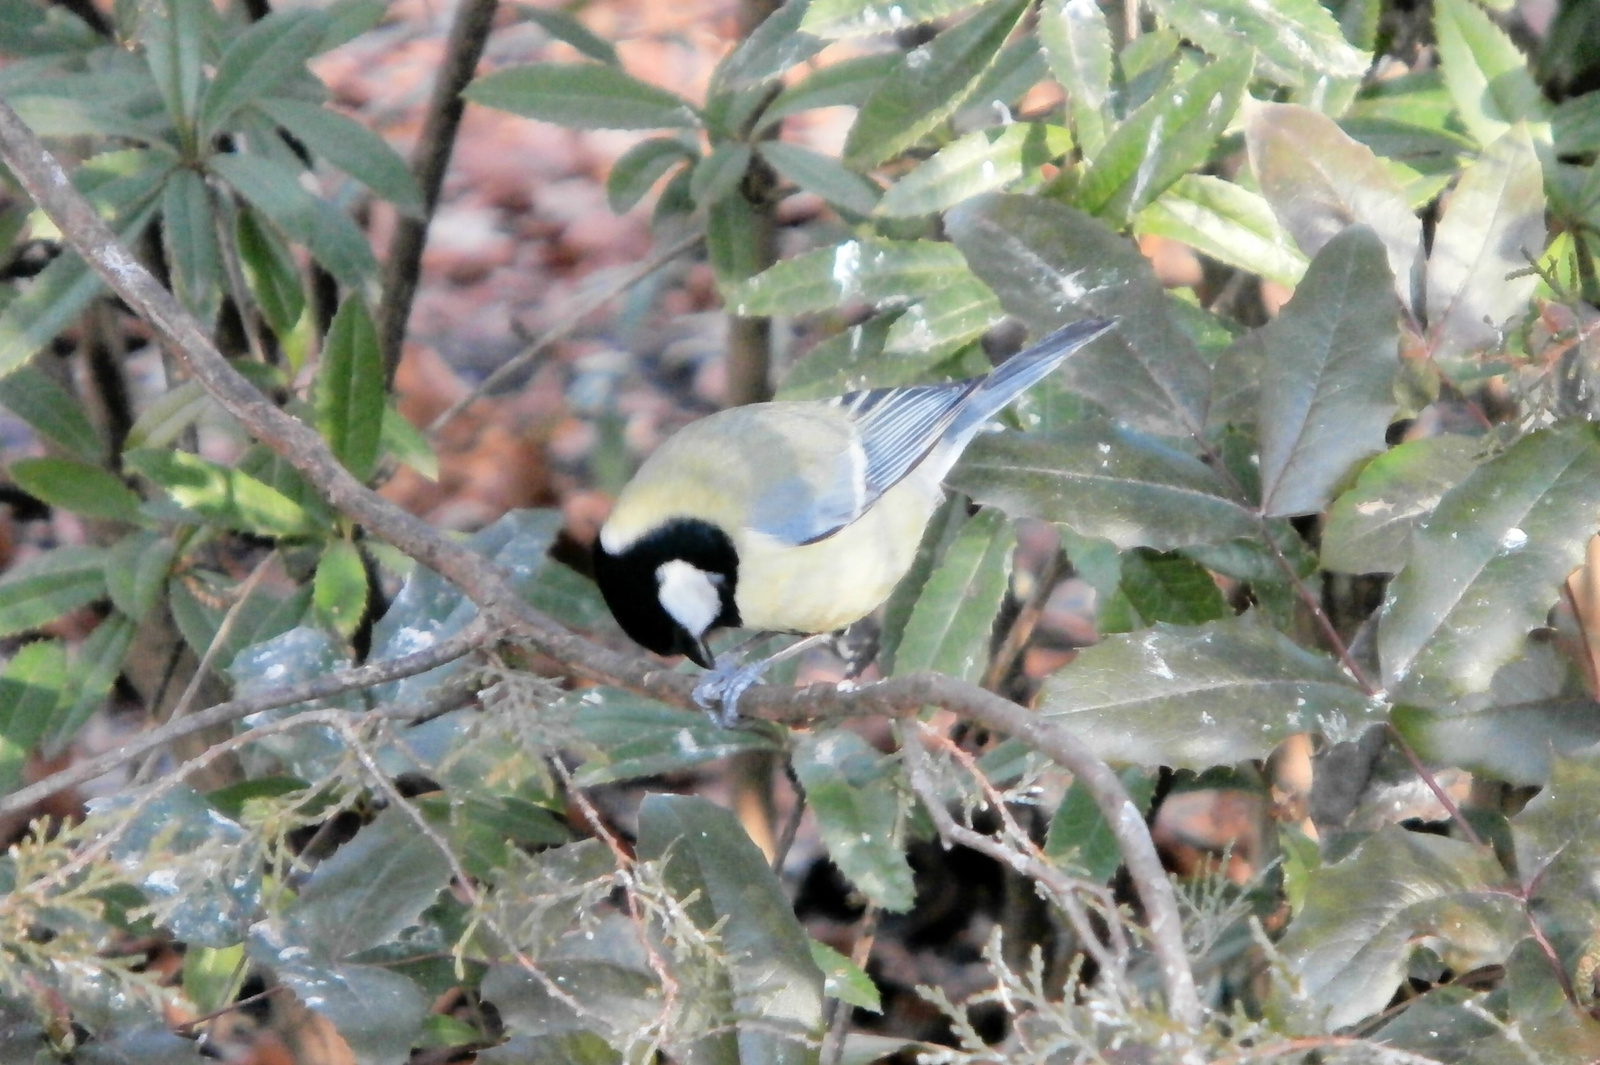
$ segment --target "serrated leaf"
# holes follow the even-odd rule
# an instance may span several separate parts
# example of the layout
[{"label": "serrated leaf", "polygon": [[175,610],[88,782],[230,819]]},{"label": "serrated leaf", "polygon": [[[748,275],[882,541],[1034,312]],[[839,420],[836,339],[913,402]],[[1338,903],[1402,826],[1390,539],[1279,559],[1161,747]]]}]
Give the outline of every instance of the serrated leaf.
[{"label": "serrated leaf", "polygon": [[204,180],[196,171],[180,167],[167,179],[162,202],[162,239],[171,270],[174,292],[191,312],[205,324],[211,325],[220,306],[221,251],[217,239],[214,206]]},{"label": "serrated leaf", "polygon": [[243,206],[237,213],[236,237],[243,266],[258,304],[271,327],[282,337],[291,333],[298,322],[304,307],[304,296],[298,267],[291,253],[271,230],[258,221],[255,212]]},{"label": "serrated leaf", "polygon": [[1444,492],[1458,485],[1473,469],[1483,448],[1483,442],[1463,436],[1439,436],[1404,442],[1373,460],[1364,468],[1353,486],[1334,500],[1321,536],[1321,563],[1324,568],[1344,573],[1394,573],[1404,567],[1411,554],[1412,530],[1432,512]]},{"label": "serrated leaf", "polygon": [[800,28],[810,9],[809,0],[786,0],[741,41],[738,46],[719,63],[713,75],[712,92],[736,92],[768,84],[796,65],[810,58],[826,47],[828,42]]},{"label": "serrated leaf", "polygon": [[872,978],[849,958],[823,943],[813,940],[810,944],[814,963],[824,972],[824,994],[848,1005],[875,1013],[882,1013],[881,996]]},{"label": "serrated leaf", "polygon": [[313,606],[325,625],[343,637],[349,638],[359,625],[365,613],[368,596],[367,577],[359,550],[349,541],[335,540],[324,552],[316,570],[313,585]]},{"label": "serrated leaf", "polygon": [[1181,555],[1156,553],[1143,548],[1125,553],[1121,561],[1120,590],[1144,624],[1163,623],[1182,625],[1197,625],[1223,618],[1231,613],[1219,587],[1208,570],[1193,559]]},{"label": "serrated leaf", "polygon": [[71,459],[46,457],[17,460],[10,465],[9,474],[16,485],[41,501],[91,518],[132,523],[138,521],[140,499],[122,480],[102,467]]},{"label": "serrated leaf", "polygon": [[1519,653],[1529,631],[1542,624],[1567,575],[1581,563],[1600,508],[1600,444],[1591,425],[1569,425],[1528,434],[1444,495],[1431,516],[1414,531],[1411,561],[1391,583],[1379,620],[1378,648],[1386,686],[1401,700],[1431,704],[1490,687],[1496,669]]},{"label": "serrated leaf", "polygon": [[320,262],[345,286],[356,290],[376,268],[376,261],[364,234],[346,214],[300,186],[298,174],[290,168],[265,156],[220,154],[212,157],[208,165],[259,211],[292,238],[305,245]]},{"label": "serrated leaf", "polygon": [[918,362],[943,359],[981,337],[991,328],[1005,319],[1004,311],[995,295],[977,278],[969,273],[962,276],[954,276],[906,309],[891,325],[883,345],[884,351],[892,355],[916,356]]},{"label": "serrated leaf", "polygon": [[1257,424],[1260,437],[1261,508],[1266,516],[1277,517],[1321,512],[1353,463],[1384,448],[1386,430],[1395,407],[1393,385],[1398,369],[1398,327],[1390,300],[1393,284],[1381,242],[1369,227],[1352,225],[1320,250],[1293,298],[1260,333],[1264,351]]},{"label": "serrated leaf", "polygon": [[1435,231],[1427,269],[1427,303],[1430,345],[1435,360],[1449,360],[1471,351],[1498,346],[1502,341],[1502,328],[1510,318],[1525,314],[1539,278],[1526,268],[1539,259],[1545,244],[1543,172],[1527,128],[1519,123],[1494,142],[1462,174]]},{"label": "serrated leaf", "polygon": [[0,636],[9,636],[36,628],[105,595],[104,569],[106,554],[103,549],[78,546],[56,547],[33,560],[12,567],[0,580]]},{"label": "serrated leaf", "polygon": [[1529,70],[1528,61],[1508,36],[1469,0],[1438,0],[1434,7],[1434,26],[1444,81],[1462,122],[1480,144],[1488,145],[1503,135],[1510,124],[1523,120],[1533,122],[1547,120],[1550,109]]},{"label": "serrated leaf", "polygon": [[1064,128],[1038,123],[1015,123],[996,129],[978,131],[954,141],[894,183],[878,204],[876,214],[892,217],[913,217],[941,212],[974,195],[997,190],[1071,150],[1071,136]]},{"label": "serrated leaf", "polygon": [[1491,705],[1468,713],[1458,708],[1396,707],[1392,723],[1417,754],[1431,764],[1457,766],[1518,786],[1543,786],[1549,779],[1553,758],[1593,748],[1600,740],[1600,720],[1595,713],[1595,700],[1585,695],[1571,695]]},{"label": "serrated leaf", "polygon": [[1251,617],[1227,619],[1196,628],[1161,625],[1139,632],[1114,636],[1081,651],[1073,663],[1047,681],[1040,703],[1042,713],[1090,745],[1100,757],[1111,761],[1198,769],[1266,756],[1282,739],[1301,732],[1321,732],[1335,742],[1356,737],[1366,725],[1383,721],[1383,705],[1372,703],[1331,658],[1301,649],[1282,634]]},{"label": "serrated leaf", "polygon": [[323,49],[324,37],[329,26],[329,18],[323,11],[275,11],[254,23],[232,39],[223,53],[200,103],[200,129],[203,142],[226,127],[227,123],[240,108],[272,92],[306,71],[305,62]]},{"label": "serrated leaf", "polygon": [[1074,356],[1052,376],[1064,386],[1087,397],[1136,428],[1172,435],[1190,435],[1204,425],[1210,373],[1192,339],[1178,326],[1149,263],[1131,243],[1078,210],[1035,197],[991,193],[962,203],[946,215],[946,229],[976,275],[994,291],[1007,311],[1024,322],[1039,337],[1075,319],[1092,316],[1119,318],[1117,329]]},{"label": "serrated leaf", "polygon": [[26,644],[17,650],[0,670],[0,794],[8,794],[22,783],[24,767],[31,752],[40,744],[66,697],[69,675],[66,651],[59,641],[49,640]]},{"label": "serrated leaf", "polygon": [[679,96],[641,81],[612,66],[588,63],[536,63],[489,73],[475,80],[462,92],[468,101],[576,129],[623,129],[696,128],[701,124],[695,109]]},{"label": "serrated leaf", "polygon": [[954,112],[981,80],[1028,6],[1025,1],[1001,0],[979,10],[966,20],[941,32],[931,41],[905,54],[894,73],[883,80],[863,103],[846,139],[841,161],[854,169],[865,170],[880,164],[914,144]]},{"label": "serrated leaf", "polygon": [[641,200],[664,174],[681,161],[695,159],[694,151],[676,137],[659,137],[644,140],[632,147],[615,161],[607,178],[606,189],[609,204],[614,213],[621,214],[629,210]]},{"label": "serrated leaf", "polygon": [[699,1040],[696,1047],[712,1053],[737,1053],[736,1060],[800,1065],[814,1059],[816,1038],[822,1025],[822,974],[811,958],[809,940],[794,917],[786,894],[762,855],[731,813],[695,796],[649,795],[640,806],[638,849],[641,858],[665,862],[664,879],[690,919],[704,930],[719,929],[728,982],[727,1015],[734,1029]]},{"label": "serrated leaf", "polygon": [[254,104],[318,155],[396,206],[402,213],[416,217],[423,212],[422,193],[407,163],[386,141],[361,123],[321,105],[282,97],[266,97],[256,100]]},{"label": "serrated leaf", "polygon": [[573,47],[576,51],[598,61],[615,66],[620,66],[620,59],[611,43],[589,30],[577,19],[567,12],[558,9],[537,7],[530,4],[517,4],[513,9],[517,18],[535,23],[553,37]]},{"label": "serrated leaf", "polygon": [[188,453],[154,449],[130,450],[123,458],[129,469],[150,479],[183,507],[208,520],[236,530],[264,536],[300,537],[318,531],[315,523],[302,507],[255,477]]},{"label": "serrated leaf", "polygon": [[1163,550],[1256,535],[1260,525],[1249,509],[1230,496],[1229,486],[1211,467],[1161,441],[1106,421],[1090,420],[1051,434],[1004,432],[978,437],[952,472],[947,483],[981,503],[999,508],[1015,517],[1031,517],[1064,523],[1081,535],[1105,539],[1124,549],[1142,546]]},{"label": "serrated leaf", "polygon": [[902,813],[894,766],[861,737],[846,729],[838,728],[803,735],[793,754],[793,766],[802,784],[828,856],[846,878],[868,899],[890,912],[906,913],[915,901],[913,878],[899,831]]},{"label": "serrated leaf", "polygon": [[1323,79],[1360,78],[1366,70],[1370,59],[1348,43],[1330,12],[1315,0],[1277,0],[1270,4],[1251,3],[1247,0],[1218,0],[1202,6],[1175,0],[1154,0],[1153,7],[1163,20],[1188,39],[1214,55],[1229,55],[1243,48],[1255,51],[1261,75],[1291,88],[1310,88]]},{"label": "serrated leaf", "polygon": [[1079,207],[1119,226],[1158,197],[1180,177],[1206,161],[1236,111],[1251,74],[1251,55],[1245,53],[1214,61],[1171,90],[1158,93],[1117,126],[1094,157],[1074,200]]},{"label": "serrated leaf", "polygon": [[799,146],[779,141],[763,141],[760,145],[761,154],[777,173],[803,190],[815,194],[835,206],[860,215],[872,214],[884,191],[869,178],[844,168],[831,156]]},{"label": "serrated leaf", "polygon": [[726,729],[718,726],[704,713],[680,710],[619,689],[597,688],[569,695],[556,707],[555,712],[571,709],[578,734],[593,749],[574,777],[582,788],[672,773],[742,753],[776,751],[778,747],[769,733],[751,728]]},{"label": "serrated leaf", "polygon": [[894,658],[895,675],[933,670],[976,683],[987,667],[994,620],[1009,584],[1012,556],[1016,542],[1015,533],[1002,510],[985,509],[967,523],[946,550],[940,562],[927,581],[906,624]]},{"label": "serrated leaf", "polygon": [[1413,276],[1418,267],[1421,244],[1421,225],[1388,168],[1365,146],[1346,135],[1331,118],[1311,109],[1286,104],[1257,105],[1247,125],[1246,140],[1252,166],[1264,195],[1303,253],[1314,257],[1332,238],[1351,224],[1368,224],[1385,245],[1396,291],[1405,307],[1413,307]]},{"label": "serrated leaf", "polygon": [[1094,0],[1048,0],[1040,5],[1038,33],[1053,75],[1066,91],[1074,129],[1085,156],[1092,158],[1104,146],[1114,64],[1110,30],[1103,12]]},{"label": "serrated leaf", "polygon": [[975,5],[978,0],[828,0],[815,0],[810,5],[800,26],[804,32],[827,38],[835,38],[896,32],[952,14]]},{"label": "serrated leaf", "polygon": [[315,386],[316,425],[334,454],[358,481],[370,479],[377,462],[385,407],[385,376],[375,326],[360,294],[352,294],[344,300],[330,325]]},{"label": "serrated leaf", "polygon": [[107,589],[116,608],[135,621],[142,621],[161,599],[176,551],[176,545],[169,537],[153,532],[135,532],[123,538],[109,550],[105,568]]},{"label": "serrated leaf", "polygon": [[[1045,855],[1068,866],[1075,872],[1081,871],[1085,879],[1103,884],[1109,881],[1123,862],[1115,835],[1093,796],[1081,781],[1075,778],[1051,819],[1044,847]],[[1151,771],[1140,766],[1121,770],[1119,777],[1142,817],[1147,811],[1155,790],[1156,775]]]},{"label": "serrated leaf", "polygon": [[761,115],[758,130],[763,130],[786,117],[810,110],[841,105],[860,106],[899,63],[900,56],[889,53],[877,53],[845,59],[820,68],[796,85],[780,93]]},{"label": "serrated leaf", "polygon": [[847,241],[837,246],[792,257],[739,284],[724,287],[724,299],[734,313],[744,316],[765,316],[823,311],[864,303],[875,306],[908,301],[937,288],[947,274],[968,272],[960,253],[948,244],[931,241],[892,241],[871,238]]},{"label": "serrated leaf", "polygon": [[91,462],[102,460],[104,448],[97,431],[89,420],[81,404],[49,375],[35,366],[24,364],[8,374],[0,373],[0,405],[44,438],[78,458]]},{"label": "serrated leaf", "polygon": [[1278,947],[1301,982],[1302,993],[1327,1010],[1324,1020],[1330,1030],[1352,1024],[1382,1010],[1404,979],[1414,944],[1423,939],[1457,973],[1502,961],[1527,926],[1520,902],[1508,892],[1503,871],[1490,850],[1455,840],[1387,826],[1368,839],[1349,858],[1313,872],[1307,901]]},{"label": "serrated leaf", "polygon": [[1308,263],[1263,197],[1230,181],[1208,175],[1186,174],[1134,219],[1134,228],[1141,234],[1157,235],[1182,242],[1214,259],[1290,287],[1297,285]]}]

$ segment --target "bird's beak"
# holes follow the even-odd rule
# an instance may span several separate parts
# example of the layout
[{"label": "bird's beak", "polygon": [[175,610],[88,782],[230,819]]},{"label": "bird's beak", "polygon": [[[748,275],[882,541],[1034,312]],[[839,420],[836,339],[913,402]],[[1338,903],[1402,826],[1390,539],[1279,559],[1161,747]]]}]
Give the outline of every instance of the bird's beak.
[{"label": "bird's beak", "polygon": [[703,636],[689,641],[685,653],[694,663],[709,671],[715,668],[714,657]]}]

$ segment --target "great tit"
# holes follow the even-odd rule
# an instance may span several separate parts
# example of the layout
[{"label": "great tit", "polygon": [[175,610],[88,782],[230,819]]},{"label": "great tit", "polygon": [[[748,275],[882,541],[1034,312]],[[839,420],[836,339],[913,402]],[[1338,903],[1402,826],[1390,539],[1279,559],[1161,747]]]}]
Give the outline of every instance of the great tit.
[{"label": "great tit", "polygon": [[682,654],[713,673],[694,694],[725,725],[737,719],[737,698],[772,660],[738,670],[717,666],[706,640],[711,629],[740,626],[774,633],[827,634],[860,620],[886,599],[912,563],[925,527],[943,497],[942,480],[970,441],[996,414],[1080,348],[1112,328],[1114,320],[1094,318],[1072,323],[1006,361],[986,376],[934,385],[870,389],[822,401],[767,402],[724,410],[688,425],[655,450],[620,494],[594,545],[594,572],[613,616],[633,640],[658,654]]}]

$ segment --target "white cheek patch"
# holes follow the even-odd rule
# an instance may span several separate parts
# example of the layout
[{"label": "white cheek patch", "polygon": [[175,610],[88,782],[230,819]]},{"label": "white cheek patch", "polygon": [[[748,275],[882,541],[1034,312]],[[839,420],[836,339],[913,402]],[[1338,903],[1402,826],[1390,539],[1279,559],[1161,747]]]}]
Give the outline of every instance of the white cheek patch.
[{"label": "white cheek patch", "polygon": [[702,636],[721,612],[722,606],[717,579],[686,561],[679,559],[664,563],[656,569],[658,599],[668,614],[691,635],[697,638]]}]

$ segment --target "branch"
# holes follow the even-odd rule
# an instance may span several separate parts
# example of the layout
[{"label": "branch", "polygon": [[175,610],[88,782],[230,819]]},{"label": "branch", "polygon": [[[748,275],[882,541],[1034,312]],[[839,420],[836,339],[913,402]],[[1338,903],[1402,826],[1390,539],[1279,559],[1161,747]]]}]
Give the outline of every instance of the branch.
[{"label": "branch", "polygon": [[423,207],[418,217],[401,216],[385,266],[377,328],[387,381],[392,381],[400,360],[402,346],[418,282],[428,229],[436,207],[465,105],[461,93],[473,75],[483,51],[497,7],[497,0],[464,0],[458,7],[419,142],[413,153],[412,170],[422,193]]},{"label": "branch", "polygon": [[[641,655],[618,653],[575,634],[523,602],[501,569],[465,545],[446,539],[420,519],[385,500],[354,478],[338,461],[316,431],[278,408],[235,370],[215,349],[199,324],[116,239],[54,158],[8,105],[0,99],[0,158],[83,258],[131,308],[180,353],[204,388],[253,435],[290,463],[337,510],[458,587],[480,607],[483,627],[505,639],[525,641],[560,664],[569,675],[620,686],[673,705],[691,708],[694,679]],[[938,704],[958,716],[1025,741],[1082,780],[1110,825],[1145,909],[1173,1016],[1191,1029],[1199,1027],[1203,1013],[1183,946],[1178,905],[1142,816],[1111,768],[1070,732],[997,695],[938,674],[916,674],[847,693],[827,684],[800,690],[763,686],[747,692],[740,705],[745,714],[785,723],[811,722],[826,717],[914,713],[927,704]],[[208,710],[177,723],[191,728],[210,721]]]}]

